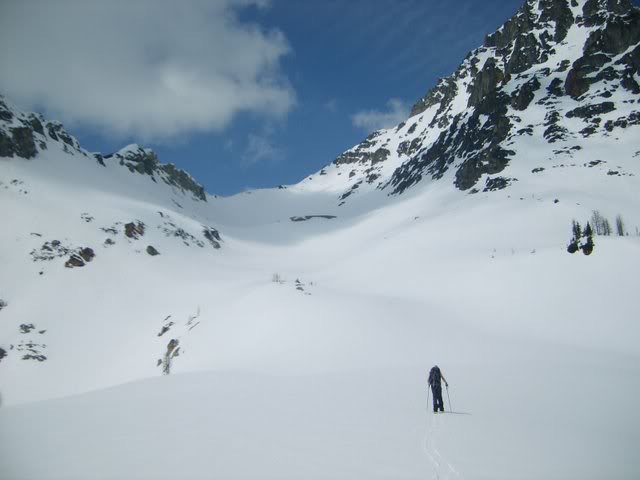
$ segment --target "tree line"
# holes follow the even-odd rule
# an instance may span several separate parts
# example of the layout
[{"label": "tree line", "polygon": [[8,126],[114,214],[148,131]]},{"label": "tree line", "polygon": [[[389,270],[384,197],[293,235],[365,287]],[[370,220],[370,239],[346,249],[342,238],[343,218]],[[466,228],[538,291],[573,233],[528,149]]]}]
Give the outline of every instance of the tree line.
[{"label": "tree line", "polygon": [[[609,220],[597,210],[592,213],[591,218],[583,229],[578,221],[572,219],[572,237],[566,250],[572,254],[580,250],[586,255],[590,255],[593,251],[595,244],[593,239],[594,235],[607,236],[614,235]],[[628,235],[622,215],[618,214],[615,219],[615,231],[618,236],[624,236]]]}]

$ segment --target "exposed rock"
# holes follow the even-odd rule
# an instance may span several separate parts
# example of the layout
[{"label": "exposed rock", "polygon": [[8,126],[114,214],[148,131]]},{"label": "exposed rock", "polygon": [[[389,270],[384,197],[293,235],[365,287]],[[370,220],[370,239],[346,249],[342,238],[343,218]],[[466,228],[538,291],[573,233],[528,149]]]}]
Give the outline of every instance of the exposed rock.
[{"label": "exposed rock", "polygon": [[384,148],[378,148],[373,154],[371,158],[371,164],[374,165],[381,162],[385,161],[387,159],[391,152],[388,150]]},{"label": "exposed rock", "polygon": [[88,223],[92,222],[94,219],[94,217],[89,214],[90,213],[84,212],[82,213],[81,214],[81,219]]},{"label": "exposed rock", "polygon": [[35,142],[32,129],[28,127],[15,127],[10,129],[11,135],[9,135],[2,130],[0,130],[0,157],[13,157],[14,155],[25,159],[29,159],[35,157],[38,151]]},{"label": "exposed rock", "polygon": [[47,347],[43,344],[38,344],[31,341],[27,342],[20,342],[20,344],[16,345],[16,350],[19,352],[27,352],[22,357],[23,360],[35,360],[39,362],[44,362],[47,358],[42,352]]},{"label": "exposed rock", "polygon": [[81,249],[77,252],[72,254],[70,258],[65,263],[65,267],[69,268],[82,267],[88,263],[92,261],[95,256],[93,249],[86,247]]},{"label": "exposed rock", "polygon": [[1,311],[6,307],[8,306],[8,303],[5,301],[1,299],[0,300],[0,311]]},{"label": "exposed rock", "polygon": [[566,113],[566,117],[571,118],[576,117],[585,119],[590,118],[594,116],[608,113],[615,110],[615,104],[612,102],[602,102],[604,103],[588,105],[579,107]]},{"label": "exposed rock", "polygon": [[459,90],[453,77],[448,77],[439,81],[438,84],[413,106],[410,115],[412,117],[421,113],[435,105],[440,105],[430,126],[438,124],[442,128],[446,127],[447,120],[443,115],[450,103],[455,97]]},{"label": "exposed rock", "polygon": [[155,182],[159,179],[168,185],[175,187],[184,193],[188,191],[196,200],[207,201],[206,194],[204,187],[197,183],[188,173],[172,164],[163,164],[159,162],[156,154],[150,149],[143,148],[137,145],[131,145],[118,152],[102,157],[102,163],[106,160],[116,160],[122,165],[126,167],[133,173],[137,173],[150,176],[151,180]]},{"label": "exposed rock", "polygon": [[522,85],[511,97],[511,106],[515,109],[521,111],[526,110],[535,97],[535,92],[542,86],[535,76],[532,79]]},{"label": "exposed rock", "polygon": [[616,128],[626,128],[633,125],[640,125],[640,111],[635,111],[630,113],[627,117],[620,117],[614,121],[610,120],[605,123],[604,127],[608,132],[612,132]]},{"label": "exposed rock", "polygon": [[331,215],[308,215],[306,216],[294,216],[289,219],[293,222],[302,222],[310,220],[315,218],[328,219],[334,219],[338,217]]},{"label": "exposed rock", "polygon": [[48,358],[44,355],[38,354],[26,354],[21,358],[24,360],[35,360],[39,362],[43,362]]},{"label": "exposed rock", "polygon": [[151,256],[156,256],[160,254],[156,248],[150,245],[146,247],[146,252]]},{"label": "exposed rock", "polygon": [[39,249],[35,249],[30,252],[33,261],[49,261],[70,254],[75,248],[62,244],[59,240],[53,240],[44,243]]},{"label": "exposed rock", "polygon": [[177,226],[172,220],[170,216],[165,214],[163,217],[164,221],[162,225],[157,227],[163,232],[164,232],[167,237],[176,237],[181,239],[186,246],[190,246],[192,243],[203,249],[205,243],[198,239],[193,235],[189,233],[182,228]]},{"label": "exposed rock", "polygon": [[468,103],[468,107],[472,107],[478,105],[482,99],[490,93],[495,92],[498,85],[504,78],[504,74],[496,65],[496,60],[491,56],[486,62],[481,72],[479,72],[470,88],[470,95]]},{"label": "exposed rock", "polygon": [[124,233],[126,237],[133,239],[138,239],[145,234],[145,224],[140,221],[134,221],[124,225],[125,229]]},{"label": "exposed rock", "polygon": [[63,125],[58,122],[47,122],[47,132],[50,138],[56,141],[61,141],[68,146],[73,148],[77,148],[76,142],[74,140],[64,129]]},{"label": "exposed rock", "polygon": [[506,115],[510,97],[501,92],[493,91],[483,97],[469,117],[456,116],[447,130],[443,131],[430,148],[420,155],[406,162],[394,172],[388,184],[394,187],[392,194],[398,194],[420,181],[425,174],[430,174],[433,179],[441,178],[456,158],[465,158],[458,167],[455,176],[455,185],[462,190],[466,190],[474,186],[483,174],[495,174],[501,172],[506,166],[513,151],[505,149],[499,145],[508,135],[512,125]]},{"label": "exposed rock", "polygon": [[543,134],[544,138],[550,143],[554,143],[557,141],[564,140],[568,135],[568,130],[564,127],[558,124],[561,118],[559,112],[554,110],[550,110],[546,115],[545,120],[545,126],[547,127]]},{"label": "exposed rock", "polygon": [[95,256],[95,253],[92,248],[86,247],[80,250],[79,254],[82,259],[86,262],[91,262]]},{"label": "exposed rock", "polygon": [[216,249],[221,248],[221,244],[222,240],[218,230],[211,227],[204,227],[203,234],[207,241]]},{"label": "exposed rock", "polygon": [[554,78],[550,83],[548,87],[547,88],[547,92],[548,90],[549,94],[554,96],[559,97],[563,96],[564,93],[562,87],[562,80],[559,78]]},{"label": "exposed rock", "polygon": [[[640,42],[640,12],[635,9],[631,8],[623,14],[608,18],[603,28],[593,31],[585,43],[584,54],[589,55],[599,52],[603,52],[612,55],[618,55],[624,52],[631,46]],[[615,11],[615,6],[611,9]]]},{"label": "exposed rock", "polygon": [[13,114],[2,98],[2,96],[0,96],[0,120],[7,121],[5,122],[9,122],[14,118]]},{"label": "exposed rock", "polygon": [[[164,319],[164,324],[161,329],[161,331],[156,335],[159,337],[163,335],[170,330],[171,327],[175,324],[174,322],[169,320],[171,318],[171,314]],[[162,359],[158,361],[162,362]]]},{"label": "exposed rock", "polygon": [[492,178],[488,178],[483,192],[490,192],[504,189],[508,187],[513,181],[517,181],[516,179],[501,177],[496,177]]},{"label": "exposed rock", "polygon": [[27,121],[27,125],[34,131],[40,134],[40,135],[44,135],[44,130],[41,119],[36,116],[35,114],[30,114],[29,117]]},{"label": "exposed rock", "polygon": [[537,63],[543,63],[548,59],[548,55],[542,50],[535,35],[532,33],[520,36],[516,39],[512,54],[506,66],[505,72],[508,77],[512,75],[521,73],[527,70]]},{"label": "exposed rock", "polygon": [[515,16],[510,19],[496,32],[487,36],[484,43],[485,47],[494,47],[498,49],[502,49],[509,46],[513,42],[521,35],[529,32],[534,28],[537,15],[530,2],[526,2],[520,9]]},{"label": "exposed rock", "polygon": [[572,67],[567,76],[565,83],[565,90],[572,98],[577,99],[587,92],[591,84],[597,81],[595,77],[590,77],[591,74],[601,69],[610,59],[607,55],[601,54],[594,54],[589,56],[585,55],[574,62]]},{"label": "exposed rock", "polygon": [[93,153],[95,160],[96,158],[97,163],[104,167],[106,167],[106,165],[104,161],[104,157],[101,154],[97,153]]},{"label": "exposed rock", "polygon": [[19,328],[20,328],[20,333],[23,334],[27,334],[33,330],[35,329],[35,328],[34,324],[30,323],[31,324],[21,324]]},{"label": "exposed rock", "polygon": [[346,164],[359,163],[357,162],[375,164],[385,161],[390,154],[390,151],[384,148],[379,148],[372,152],[371,149],[374,145],[373,140],[379,136],[381,132],[375,132],[369,136],[362,143],[338,156],[334,162],[338,166]]},{"label": "exposed rock", "polygon": [[179,356],[179,340],[175,339],[171,339],[168,344],[164,357],[161,363],[163,372],[165,375],[169,375],[171,370],[171,363],[173,358]]}]

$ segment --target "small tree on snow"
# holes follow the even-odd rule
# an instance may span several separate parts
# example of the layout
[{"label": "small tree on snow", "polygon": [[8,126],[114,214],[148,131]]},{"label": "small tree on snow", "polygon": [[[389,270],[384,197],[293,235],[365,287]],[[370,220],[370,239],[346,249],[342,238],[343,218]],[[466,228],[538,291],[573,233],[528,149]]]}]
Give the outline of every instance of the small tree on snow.
[{"label": "small tree on snow", "polygon": [[582,234],[581,228],[579,223],[575,219],[572,222],[572,237],[568,246],[567,251],[572,254],[577,252],[579,248],[579,245]]},{"label": "small tree on snow", "polygon": [[586,227],[584,231],[584,235],[586,239],[585,243],[581,247],[584,255],[590,255],[593,251],[594,246],[593,237],[593,232],[590,223],[588,222]]},{"label": "small tree on snow", "polygon": [[618,236],[624,236],[625,234],[625,228],[623,220],[621,215],[617,215],[616,220],[616,231]]},{"label": "small tree on snow", "polygon": [[598,210],[594,210],[592,214],[591,221],[592,227],[596,235],[605,235],[605,226],[604,224],[606,220]]}]

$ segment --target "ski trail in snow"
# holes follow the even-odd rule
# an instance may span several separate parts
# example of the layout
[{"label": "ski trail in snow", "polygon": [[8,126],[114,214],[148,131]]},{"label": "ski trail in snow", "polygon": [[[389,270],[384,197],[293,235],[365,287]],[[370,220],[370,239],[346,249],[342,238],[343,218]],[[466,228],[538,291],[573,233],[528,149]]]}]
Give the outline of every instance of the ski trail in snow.
[{"label": "ski trail in snow", "polygon": [[437,448],[437,440],[439,436],[440,424],[440,419],[437,419],[438,414],[432,414],[431,419],[426,421],[425,433],[423,443],[423,451],[427,456],[433,468],[433,478],[437,480],[443,479],[462,478],[461,474],[457,471],[455,467],[441,454]]}]

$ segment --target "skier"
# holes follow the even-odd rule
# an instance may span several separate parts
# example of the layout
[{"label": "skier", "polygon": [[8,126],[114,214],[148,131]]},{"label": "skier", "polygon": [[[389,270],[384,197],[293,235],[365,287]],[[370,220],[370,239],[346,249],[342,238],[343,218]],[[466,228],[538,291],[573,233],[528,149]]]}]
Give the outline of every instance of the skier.
[{"label": "skier", "polygon": [[438,410],[444,412],[442,393],[441,380],[444,380],[446,386],[448,387],[448,383],[442,374],[438,366],[436,365],[431,369],[429,374],[428,383],[431,388],[433,396],[433,403],[434,413],[438,413]]}]

